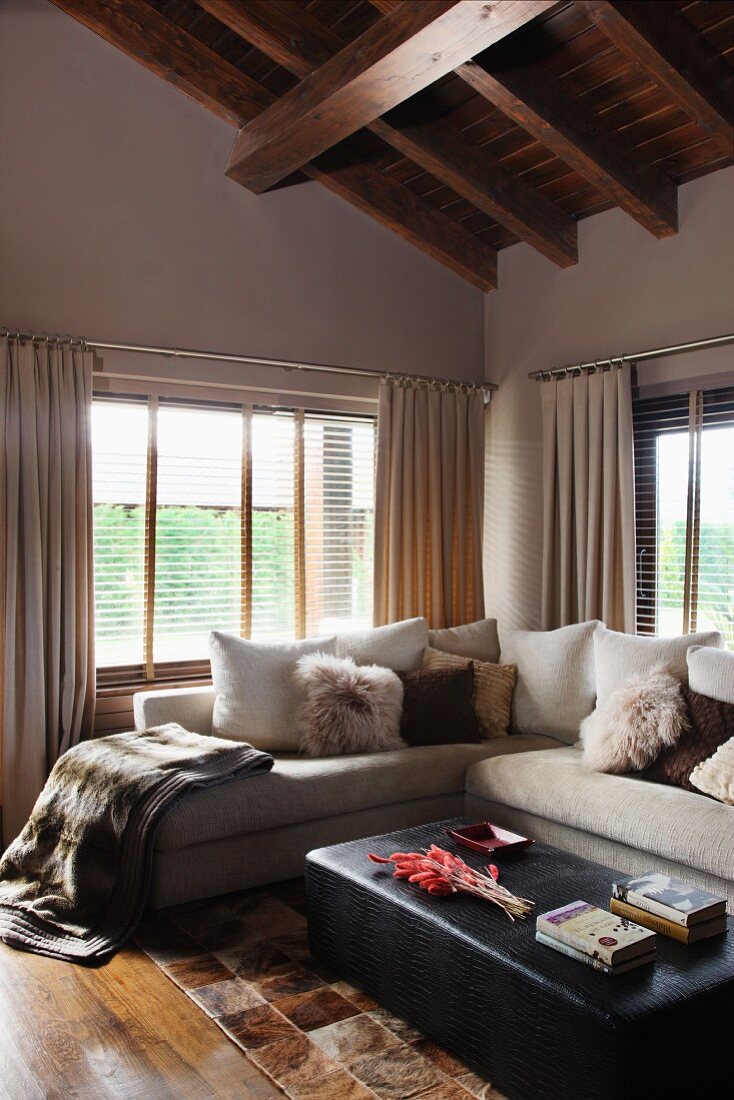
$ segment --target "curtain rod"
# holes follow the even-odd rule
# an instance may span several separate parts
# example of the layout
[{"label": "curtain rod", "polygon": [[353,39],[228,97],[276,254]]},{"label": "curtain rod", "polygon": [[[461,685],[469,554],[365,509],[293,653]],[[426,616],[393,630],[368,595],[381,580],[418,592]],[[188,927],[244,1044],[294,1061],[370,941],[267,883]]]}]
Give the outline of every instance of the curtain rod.
[{"label": "curtain rod", "polygon": [[643,351],[635,354],[630,354],[557,368],[532,372],[528,374],[528,378],[540,381],[547,381],[563,378],[569,375],[578,375],[585,371],[593,373],[597,370],[607,370],[620,367],[626,363],[636,364],[644,360],[650,360],[734,343],[734,332],[702,340]]},{"label": "curtain rod", "polygon": [[78,344],[86,349],[109,350],[147,354],[155,354],[170,358],[185,358],[238,363],[279,368],[288,371],[312,371],[366,377],[378,380],[382,378],[439,384],[493,392],[498,388],[496,384],[487,382],[478,383],[423,375],[395,372],[381,372],[338,365],[323,364],[187,349],[97,341],[57,334],[53,336],[43,333],[14,331],[1,327],[0,335],[34,342],[44,340],[62,343]]}]

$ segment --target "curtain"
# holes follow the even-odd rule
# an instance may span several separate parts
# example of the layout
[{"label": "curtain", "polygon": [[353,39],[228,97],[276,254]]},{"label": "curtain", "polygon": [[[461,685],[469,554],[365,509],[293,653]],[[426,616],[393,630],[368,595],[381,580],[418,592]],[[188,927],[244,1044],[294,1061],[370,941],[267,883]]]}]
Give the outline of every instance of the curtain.
[{"label": "curtain", "polygon": [[62,753],[92,732],[94,702],[92,511],[91,496],[91,353],[53,340],[34,343],[6,337],[0,338],[0,644],[3,839],[6,845],[21,830],[54,762]]},{"label": "curtain", "polygon": [[542,621],[544,630],[591,619],[602,619],[609,628],[629,632],[635,631],[635,533],[632,411],[630,367],[625,365],[617,369],[542,384],[544,513]]},{"label": "curtain", "polygon": [[389,380],[380,383],[376,472],[374,622],[378,625],[416,616],[425,616],[434,629],[483,618],[482,529],[484,481],[484,399],[481,389]]}]

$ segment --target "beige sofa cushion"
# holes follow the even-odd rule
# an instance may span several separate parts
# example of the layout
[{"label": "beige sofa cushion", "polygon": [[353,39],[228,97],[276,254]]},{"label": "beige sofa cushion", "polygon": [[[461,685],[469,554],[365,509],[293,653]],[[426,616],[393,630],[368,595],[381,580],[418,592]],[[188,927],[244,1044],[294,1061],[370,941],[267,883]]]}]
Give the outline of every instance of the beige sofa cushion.
[{"label": "beige sofa cushion", "polygon": [[691,690],[725,703],[734,703],[734,651],[694,645],[687,650],[688,681]]},{"label": "beige sofa cushion", "polygon": [[310,759],[294,756],[278,756],[271,772],[191,794],[175,806],[163,820],[156,839],[155,849],[169,850],[223,838],[359,811],[374,807],[463,792],[467,766],[499,752],[512,753],[558,747],[558,742],[548,737],[512,737],[472,744],[414,747],[390,752]]},{"label": "beige sofa cushion", "polygon": [[644,675],[657,667],[663,666],[684,682],[687,677],[686,655],[690,646],[722,647],[724,637],[716,631],[704,632],[669,638],[636,636],[609,630],[602,626],[594,635],[597,696],[600,704],[615,690],[632,677]]},{"label": "beige sofa cushion", "polygon": [[550,631],[504,630],[500,633],[502,664],[517,664],[518,672],[512,707],[512,730],[521,733],[547,733],[571,744],[578,740],[580,723],[595,709],[596,689],[592,639],[599,623],[592,621]]},{"label": "beige sofa cushion", "polygon": [[267,643],[247,640],[223,632],[213,631],[210,636],[210,650],[213,684],[216,695],[213,708],[212,731],[215,736],[250,742],[254,747],[267,751],[298,751],[300,744],[298,731],[300,712],[305,700],[305,688],[295,679],[296,664],[300,657],[315,652],[334,654],[335,638],[320,638],[290,643]]},{"label": "beige sofa cushion", "polygon": [[500,649],[496,619],[484,619],[469,624],[429,631],[429,646],[446,653],[495,664],[499,662]]},{"label": "beige sofa cushion", "polygon": [[467,791],[470,796],[524,811],[571,828],[598,835],[651,854],[650,866],[654,868],[657,856],[730,880],[734,877],[734,808],[679,788],[650,783],[637,777],[588,772],[583,769],[581,749],[567,746],[554,752],[532,752],[516,757],[500,757],[475,764],[467,771]]},{"label": "beige sofa cushion", "polygon": [[375,664],[397,672],[414,670],[422,667],[424,650],[428,643],[428,624],[425,618],[415,618],[361,631],[338,635],[336,639],[336,656],[342,658],[348,657],[360,665]]}]

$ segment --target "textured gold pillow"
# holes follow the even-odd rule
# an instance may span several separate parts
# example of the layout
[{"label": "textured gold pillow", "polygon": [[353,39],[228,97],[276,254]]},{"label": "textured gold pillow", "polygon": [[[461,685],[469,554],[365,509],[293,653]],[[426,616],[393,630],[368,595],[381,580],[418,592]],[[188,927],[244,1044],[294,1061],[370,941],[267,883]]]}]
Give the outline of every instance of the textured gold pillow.
[{"label": "textured gold pillow", "polygon": [[[517,666],[490,663],[474,660],[474,688],[472,702],[474,710],[484,738],[495,738],[507,735],[510,721],[512,697],[517,675]],[[443,652],[429,647],[424,652],[424,667],[439,668],[451,668],[464,667],[471,663],[469,658]]]}]

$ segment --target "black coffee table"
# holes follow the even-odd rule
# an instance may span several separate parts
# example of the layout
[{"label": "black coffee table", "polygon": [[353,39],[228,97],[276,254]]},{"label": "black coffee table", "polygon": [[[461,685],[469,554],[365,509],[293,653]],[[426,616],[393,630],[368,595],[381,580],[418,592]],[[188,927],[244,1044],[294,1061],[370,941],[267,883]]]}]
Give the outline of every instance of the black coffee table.
[{"label": "black coffee table", "polygon": [[[458,853],[477,870],[487,863],[481,855],[456,846],[445,834],[446,826],[469,821],[460,818],[312,851],[305,861],[311,950],[317,957],[484,1076],[511,1100],[651,1100],[708,1094],[708,1087],[722,1073],[729,1078],[734,1034],[734,920],[728,934],[688,947],[659,936],[657,963],[612,978],[536,943],[534,917],[513,924],[496,906],[464,895],[436,899],[399,880],[367,859],[368,850],[381,854],[424,849],[432,842]],[[578,898],[608,907],[613,870],[539,843],[511,856],[495,857],[504,884],[515,893],[535,900],[538,914]]]}]

